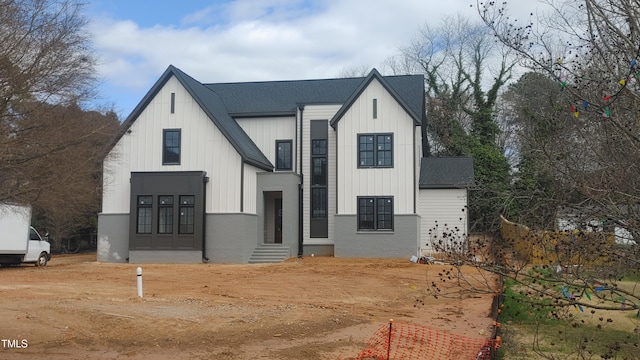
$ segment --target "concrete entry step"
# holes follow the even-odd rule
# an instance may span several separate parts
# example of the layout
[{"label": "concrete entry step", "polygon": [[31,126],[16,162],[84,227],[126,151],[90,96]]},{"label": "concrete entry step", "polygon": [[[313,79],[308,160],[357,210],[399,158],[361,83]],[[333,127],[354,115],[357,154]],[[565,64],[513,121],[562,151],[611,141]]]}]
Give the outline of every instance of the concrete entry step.
[{"label": "concrete entry step", "polygon": [[290,257],[290,250],[288,246],[284,246],[280,244],[264,244],[257,247],[253,252],[248,262],[251,264],[270,263],[279,263]]}]

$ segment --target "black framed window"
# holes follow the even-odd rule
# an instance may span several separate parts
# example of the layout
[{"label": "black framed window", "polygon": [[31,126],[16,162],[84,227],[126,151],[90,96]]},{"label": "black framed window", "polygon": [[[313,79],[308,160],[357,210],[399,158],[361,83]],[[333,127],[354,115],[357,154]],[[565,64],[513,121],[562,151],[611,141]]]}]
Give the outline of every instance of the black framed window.
[{"label": "black framed window", "polygon": [[315,139],[313,140],[312,141],[312,155],[326,155],[327,153],[327,140],[325,139]]},{"label": "black framed window", "polygon": [[163,129],[163,165],[180,165],[181,140],[181,129]]},{"label": "black framed window", "polygon": [[359,135],[358,146],[358,154],[359,152],[358,161],[358,167],[373,167],[375,163],[374,156],[374,135]]},{"label": "black framed window", "polygon": [[179,212],[180,216],[179,221],[179,234],[194,234],[195,214],[195,196],[191,195],[181,195],[179,198]]},{"label": "black framed window", "polygon": [[311,175],[310,180],[310,208],[311,216],[309,226],[309,233],[311,238],[328,238],[328,165],[328,120],[310,120],[310,144],[311,148],[310,161],[310,171]]},{"label": "black framed window", "polygon": [[292,170],[292,140],[276,140],[276,170]]},{"label": "black framed window", "polygon": [[362,168],[379,167],[393,167],[393,134],[360,134],[358,137],[358,167]]},{"label": "black framed window", "polygon": [[312,188],[311,191],[312,200],[311,204],[312,204],[311,214],[313,218],[327,218],[327,188],[320,188]]},{"label": "black framed window", "polygon": [[167,195],[163,196],[158,196],[158,234],[173,234],[173,221],[174,199],[173,195]]},{"label": "black framed window", "polygon": [[314,157],[312,160],[312,185],[316,185],[327,186],[327,167],[326,163],[327,161],[326,157]]},{"label": "black framed window", "polygon": [[358,213],[357,217],[358,221],[358,230],[393,230],[393,197],[358,197]]},{"label": "black framed window", "polygon": [[376,212],[376,221],[377,225],[376,229],[381,230],[393,230],[393,202],[392,198],[388,197],[377,197],[376,200],[377,211]]},{"label": "black framed window", "polygon": [[153,196],[147,195],[141,195],[137,197],[137,223],[136,232],[139,234],[152,234],[152,214]]}]

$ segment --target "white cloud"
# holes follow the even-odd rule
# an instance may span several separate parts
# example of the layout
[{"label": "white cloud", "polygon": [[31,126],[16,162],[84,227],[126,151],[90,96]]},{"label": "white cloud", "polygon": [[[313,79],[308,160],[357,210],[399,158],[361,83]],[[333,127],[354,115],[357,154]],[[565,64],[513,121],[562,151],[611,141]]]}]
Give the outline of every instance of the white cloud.
[{"label": "white cloud", "polygon": [[471,0],[399,0],[394,2],[383,0],[327,0],[321,1],[299,0],[238,0],[225,4],[204,8],[182,17],[180,24],[142,28],[133,21],[108,18],[96,19],[91,23],[95,46],[101,59],[100,74],[109,85],[130,91],[146,91],[170,63],[201,81],[209,82],[293,79],[336,77],[345,68],[362,66],[379,67],[385,58],[395,53],[399,47],[409,42],[421,26],[427,22],[437,25],[443,17],[459,13],[470,17],[478,15],[469,6]]}]

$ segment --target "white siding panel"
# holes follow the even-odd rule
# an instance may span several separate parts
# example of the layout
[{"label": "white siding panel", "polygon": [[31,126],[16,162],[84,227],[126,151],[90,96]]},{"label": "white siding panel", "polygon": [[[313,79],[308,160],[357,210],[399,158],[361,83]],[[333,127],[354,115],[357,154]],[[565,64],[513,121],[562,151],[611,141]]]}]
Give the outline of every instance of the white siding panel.
[{"label": "white siding panel", "polygon": [[[103,199],[103,213],[129,213],[130,172],[167,171],[206,171],[210,180],[207,186],[207,212],[240,212],[240,183],[242,162],[240,156],[229,142],[188,93],[175,78],[171,78],[143,111],[130,128],[130,133],[124,134],[105,159],[105,187]],[[181,129],[181,165],[162,165],[162,129]],[[175,93],[175,114],[170,114],[170,103],[171,93]]]},{"label": "white siding panel", "polygon": [[257,214],[257,172],[263,171],[251,165],[244,164],[244,178],[243,201],[243,212],[248,213]]},{"label": "white siding panel", "polygon": [[[293,115],[292,117],[277,117],[255,118],[247,118],[237,119],[238,123],[263,153],[271,162],[275,166],[276,162],[275,145],[275,140],[292,140],[292,151],[297,148],[296,127],[296,120]],[[292,166],[296,170],[297,158],[295,152],[292,157]]]},{"label": "white siding panel", "polygon": [[[421,189],[419,192],[420,201],[419,214],[421,217],[421,235],[420,246],[423,254],[429,254],[433,252],[432,241],[433,234],[441,237],[443,232],[453,233],[459,236],[463,236],[467,234],[467,213],[466,209],[467,199],[467,194],[465,189]],[[456,227],[460,231],[455,231]]]},{"label": "white siding panel", "polygon": [[[414,156],[415,152],[414,121],[385,89],[378,81],[374,80],[354,103],[338,122],[337,139],[340,149],[340,154],[337,165],[338,177],[337,187],[339,196],[338,203],[338,214],[357,214],[356,201],[357,196],[394,195],[394,213],[399,214],[414,214]],[[382,168],[362,169],[357,167],[358,153],[358,135],[366,133],[393,133],[393,168]],[[377,98],[378,110],[377,118],[373,119],[372,108],[372,100]]]}]

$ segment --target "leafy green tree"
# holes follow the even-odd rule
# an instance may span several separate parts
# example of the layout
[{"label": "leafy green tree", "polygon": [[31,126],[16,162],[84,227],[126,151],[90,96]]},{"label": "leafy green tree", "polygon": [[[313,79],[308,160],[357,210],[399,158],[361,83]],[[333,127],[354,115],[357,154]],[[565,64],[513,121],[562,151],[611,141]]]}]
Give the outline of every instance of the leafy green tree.
[{"label": "leafy green tree", "polygon": [[[492,54],[501,49],[495,45],[485,26],[473,23],[461,17],[445,19],[440,27],[424,26],[414,41],[402,49],[399,55],[389,58],[385,64],[395,73],[412,73],[421,72],[425,75],[427,120],[423,127],[423,156],[469,156],[473,158],[477,183],[471,194],[469,208],[473,231],[496,230],[499,216],[505,204],[505,192],[509,179],[509,164],[499,143],[501,131],[496,120],[496,109],[499,93],[509,78],[513,66],[506,53],[498,58],[495,68],[489,66],[495,58]],[[493,74],[493,81],[486,82],[489,73]]]}]

